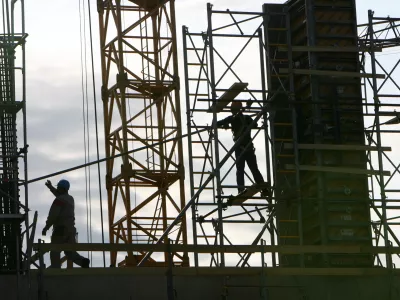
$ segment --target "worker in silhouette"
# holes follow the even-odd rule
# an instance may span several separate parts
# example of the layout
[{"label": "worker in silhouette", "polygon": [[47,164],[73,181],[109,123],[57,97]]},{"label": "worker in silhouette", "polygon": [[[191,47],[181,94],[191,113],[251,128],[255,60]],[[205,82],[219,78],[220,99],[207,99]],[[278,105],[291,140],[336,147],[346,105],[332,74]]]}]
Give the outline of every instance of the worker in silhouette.
[{"label": "worker in silhouette", "polygon": [[[56,197],[51,206],[45,226],[41,234],[45,236],[47,231],[53,226],[53,232],[51,238],[51,243],[58,244],[72,244],[76,243],[76,234],[74,208],[74,199],[68,192],[70,184],[67,180],[63,179],[58,182],[56,189],[49,180],[45,184],[53,194]],[[68,259],[78,265],[84,268],[89,268],[90,260],[81,256],[75,251],[63,251]],[[61,268],[60,251],[50,251],[51,268]]]},{"label": "worker in silhouette", "polygon": [[[261,191],[261,195],[265,197],[269,195],[269,192],[264,181],[263,177],[258,168],[254,145],[253,146],[250,129],[246,134],[244,134],[253,121],[251,117],[242,113],[242,103],[239,101],[233,101],[231,107],[232,115],[224,119],[217,122],[217,127],[226,129],[231,128],[234,142],[236,142],[242,135],[243,137],[240,143],[235,149],[236,169],[236,177],[239,194],[245,191],[244,183],[245,165],[246,162],[253,176],[255,183],[264,187]],[[256,128],[257,126],[256,121],[251,128]]]}]

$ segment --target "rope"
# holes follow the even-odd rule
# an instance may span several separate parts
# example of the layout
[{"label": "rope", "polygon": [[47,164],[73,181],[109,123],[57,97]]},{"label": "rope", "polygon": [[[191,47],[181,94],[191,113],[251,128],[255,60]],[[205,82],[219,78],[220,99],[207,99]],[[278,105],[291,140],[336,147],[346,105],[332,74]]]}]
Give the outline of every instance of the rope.
[{"label": "rope", "polygon": [[[91,1],[87,0],[88,4],[89,30],[90,40],[91,62],[92,74],[93,96],[94,107],[95,125],[96,147],[96,153],[97,161],[100,159],[99,154],[99,144],[98,129],[97,106],[96,90],[94,68],[93,42],[92,31],[91,13],[90,2]],[[102,195],[102,187],[101,180],[100,163],[98,161],[97,165],[98,178],[99,194],[100,208],[101,226],[102,242],[104,245],[104,227],[103,218]],[[103,267],[105,267],[105,251],[103,251]]]}]

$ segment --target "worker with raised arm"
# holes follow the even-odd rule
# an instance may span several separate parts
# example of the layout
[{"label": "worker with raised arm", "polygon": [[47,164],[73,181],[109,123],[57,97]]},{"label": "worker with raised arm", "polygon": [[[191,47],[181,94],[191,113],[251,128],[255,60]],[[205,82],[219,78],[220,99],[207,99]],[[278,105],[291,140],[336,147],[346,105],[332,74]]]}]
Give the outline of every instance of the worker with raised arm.
[{"label": "worker with raised arm", "polygon": [[[267,188],[262,175],[258,168],[254,145],[253,146],[250,129],[245,135],[246,131],[253,121],[251,117],[242,113],[242,103],[239,101],[232,101],[231,108],[232,115],[224,119],[217,122],[217,127],[227,129],[231,128],[234,142],[236,142],[239,138],[243,136],[242,140],[235,150],[236,167],[237,169],[236,176],[239,194],[245,191],[244,176],[245,162],[247,164],[251,172],[256,183],[264,187],[261,191],[262,196],[268,196],[269,192]],[[256,121],[252,127],[253,128],[257,128]]]},{"label": "worker with raised arm", "polygon": [[[47,231],[53,226],[53,232],[51,238],[51,243],[58,244],[65,244],[63,243],[71,244],[76,243],[76,234],[74,208],[74,199],[68,192],[70,187],[70,183],[67,180],[63,179],[58,182],[56,189],[49,180],[45,184],[53,194],[56,197],[51,206],[45,226],[41,234],[45,236]],[[90,260],[81,256],[75,251],[64,251],[67,258],[83,268],[89,268]],[[51,251],[50,253],[51,267],[54,268],[61,268],[60,251]]]}]

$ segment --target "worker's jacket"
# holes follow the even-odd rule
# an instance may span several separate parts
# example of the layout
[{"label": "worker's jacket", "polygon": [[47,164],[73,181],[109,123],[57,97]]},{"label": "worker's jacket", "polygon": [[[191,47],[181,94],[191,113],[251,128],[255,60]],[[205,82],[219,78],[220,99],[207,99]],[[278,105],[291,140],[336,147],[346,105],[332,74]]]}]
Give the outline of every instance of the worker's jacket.
[{"label": "worker's jacket", "polygon": [[[243,134],[253,121],[253,120],[250,116],[246,115],[243,115],[240,111],[239,113],[235,115],[229,116],[223,120],[217,121],[217,127],[222,127],[226,128],[230,125],[233,135],[233,140],[236,142]],[[251,139],[251,135],[250,131],[248,131],[241,141],[240,146],[247,146],[249,143],[252,144]],[[254,122],[256,123],[252,126],[252,128],[256,128],[258,123]],[[249,146],[252,148],[250,144]]]},{"label": "worker's jacket", "polygon": [[74,198],[67,193],[65,193],[56,197],[51,206],[48,217],[46,223],[46,227],[49,228],[52,226],[54,231],[57,228],[63,227],[69,231],[73,231],[75,223],[74,212]]}]

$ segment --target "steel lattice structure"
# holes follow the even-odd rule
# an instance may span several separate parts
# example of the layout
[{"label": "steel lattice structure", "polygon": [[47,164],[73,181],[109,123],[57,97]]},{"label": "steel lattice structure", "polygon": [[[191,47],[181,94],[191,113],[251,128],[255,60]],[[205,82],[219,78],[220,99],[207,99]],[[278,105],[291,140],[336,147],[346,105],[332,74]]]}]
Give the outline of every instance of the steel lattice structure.
[{"label": "steel lattice structure", "polygon": [[[368,12],[368,23],[359,26],[359,46],[369,50],[360,52],[360,60],[363,72],[384,74],[384,78],[376,76],[364,79],[364,113],[366,126],[365,131],[365,137],[367,145],[381,149],[381,151],[368,151],[368,163],[370,167],[379,171],[378,175],[370,176],[369,181],[372,221],[371,225],[375,236],[374,245],[388,247],[400,245],[396,232],[399,228],[399,215],[397,211],[400,208],[398,204],[400,200],[398,194],[399,165],[398,148],[396,142],[400,121],[397,111],[400,105],[400,87],[399,83],[400,77],[400,60],[396,54],[400,52],[400,18],[384,17],[375,17],[373,11]],[[375,264],[382,266],[390,267],[398,261],[398,256],[387,254],[381,256],[375,255]],[[384,175],[383,169],[390,173],[389,177]]]},{"label": "steel lattice structure", "polygon": [[[178,68],[175,23],[174,1],[134,1],[108,0],[99,2],[102,73],[102,96],[104,107],[104,116],[106,147],[106,157],[111,158],[106,164],[106,181],[108,196],[108,207],[110,243],[154,243],[180,211],[185,202],[183,153],[182,149]],[[112,252],[110,261],[114,265],[125,266],[136,265],[143,255],[128,252],[125,259],[117,257],[117,252]],[[186,222],[184,217],[178,228],[169,238],[173,244],[187,244]],[[174,263],[188,265],[188,258],[185,253],[174,253],[173,257]],[[151,263],[165,263],[168,259],[167,253],[164,257],[152,259]],[[121,154],[120,158],[112,158],[116,154]],[[168,243],[166,238],[161,242]]]},{"label": "steel lattice structure", "polygon": [[[265,232],[268,236],[268,243],[275,244],[275,226],[273,220],[274,211],[268,211],[268,202],[257,193],[246,198],[242,197],[236,198],[237,186],[235,178],[235,164],[234,147],[230,132],[217,130],[215,122],[227,116],[233,99],[240,100],[247,107],[245,112],[251,115],[258,126],[252,131],[253,141],[257,143],[256,150],[259,166],[265,181],[271,182],[272,170],[269,158],[270,147],[267,114],[266,72],[264,66],[265,61],[262,30],[263,14],[255,12],[223,11],[212,10],[212,4],[207,4],[208,30],[202,33],[190,32],[187,26],[183,28],[185,66],[188,132],[199,132],[189,136],[190,177],[192,204],[193,236],[194,244],[219,245],[236,245],[241,244],[258,245]],[[221,253],[211,256],[210,265],[217,266],[231,265],[242,266],[249,266],[250,253],[236,254]],[[246,240],[238,241],[237,230],[247,232]],[[245,187],[250,187],[254,182],[251,174],[245,174],[248,181]],[[195,255],[196,263],[204,264],[205,257]],[[276,264],[275,255],[271,254],[270,259]],[[255,259],[259,264],[259,256]],[[216,20],[219,25],[213,25]],[[211,175],[213,180],[208,180]]]},{"label": "steel lattice structure", "polygon": [[[370,13],[370,24],[357,27],[354,1],[343,1],[336,3],[322,1],[289,1],[284,4],[265,4],[262,12],[220,11],[208,7],[208,31],[194,33],[183,27],[184,45],[188,132],[199,131],[189,138],[189,146],[193,234],[194,244],[224,245],[257,244],[263,237],[269,245],[357,245],[361,247],[398,244],[393,227],[398,225],[395,213],[398,189],[388,187],[399,172],[398,164],[387,153],[394,141],[386,139],[386,145],[382,141],[386,134],[394,134],[397,130],[382,130],[379,125],[381,116],[393,117],[384,124],[398,124],[398,114],[392,111],[400,94],[393,92],[381,93],[385,86],[392,85],[389,89],[399,91],[396,79],[399,62],[395,60],[390,68],[379,62],[379,54],[388,48],[399,46],[398,18],[374,18]],[[273,212],[265,214],[268,202],[256,195],[240,200],[235,197],[234,162],[233,152],[236,144],[230,145],[223,132],[215,127],[215,121],[222,118],[235,98],[245,103],[253,103],[246,112],[264,123],[252,134],[257,147],[263,145],[266,179],[274,184]],[[267,259],[273,266],[326,267],[368,267],[374,265],[392,267],[392,254],[386,254],[383,262],[381,256],[371,253],[356,255],[334,253],[290,255],[272,252]],[[250,254],[239,254],[237,260],[222,252],[210,256],[210,265],[226,265],[247,266]],[[256,69],[249,64],[247,70],[240,65],[240,59],[248,62],[255,61],[263,67]],[[236,232],[248,228],[246,240]],[[196,264],[202,264],[204,256],[195,256]],[[245,54],[251,43],[255,43],[250,54]]]}]

